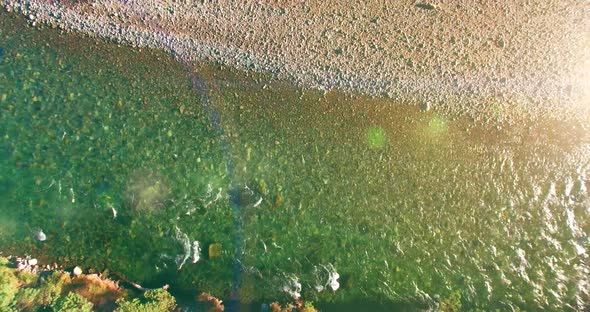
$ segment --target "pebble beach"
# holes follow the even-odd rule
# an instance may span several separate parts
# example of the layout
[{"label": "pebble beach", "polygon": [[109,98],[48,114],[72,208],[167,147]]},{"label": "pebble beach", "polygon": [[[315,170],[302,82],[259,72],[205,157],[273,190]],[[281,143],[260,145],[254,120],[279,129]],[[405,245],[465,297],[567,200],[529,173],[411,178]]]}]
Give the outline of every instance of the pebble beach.
[{"label": "pebble beach", "polygon": [[523,119],[534,120],[541,116],[549,118],[587,120],[589,115],[590,82],[590,49],[588,43],[590,24],[588,4],[582,1],[565,0],[487,3],[468,1],[373,1],[369,4],[362,1],[136,1],[48,1],[44,0],[24,1],[5,0],[0,2],[7,10],[21,12],[33,23],[86,33],[129,45],[166,50],[184,63],[209,62],[251,72],[269,73],[279,79],[285,79],[301,86],[326,91],[335,90],[389,98],[401,102],[428,107],[450,115],[468,115],[479,121],[516,122]]}]

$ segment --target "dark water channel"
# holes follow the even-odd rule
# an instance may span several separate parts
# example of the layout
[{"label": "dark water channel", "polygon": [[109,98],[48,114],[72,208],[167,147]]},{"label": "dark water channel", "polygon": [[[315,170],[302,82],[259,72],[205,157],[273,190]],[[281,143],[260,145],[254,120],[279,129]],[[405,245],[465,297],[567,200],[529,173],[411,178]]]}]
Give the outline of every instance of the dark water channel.
[{"label": "dark water channel", "polygon": [[[590,221],[590,141],[588,125],[542,119],[514,124],[477,124],[460,116],[446,116],[389,100],[303,90],[264,76],[239,74],[213,65],[197,65],[189,70],[161,52],[128,49],[52,30],[35,30],[4,12],[0,18],[0,252],[34,255],[42,260],[109,272],[153,287],[169,282],[173,289],[208,291],[216,296],[250,302],[296,296],[322,303],[340,304],[357,300],[386,304],[412,303],[419,307],[431,307],[453,294],[459,294],[465,308],[580,310],[589,301],[588,260]],[[39,230],[48,235],[45,243],[35,240]]]}]

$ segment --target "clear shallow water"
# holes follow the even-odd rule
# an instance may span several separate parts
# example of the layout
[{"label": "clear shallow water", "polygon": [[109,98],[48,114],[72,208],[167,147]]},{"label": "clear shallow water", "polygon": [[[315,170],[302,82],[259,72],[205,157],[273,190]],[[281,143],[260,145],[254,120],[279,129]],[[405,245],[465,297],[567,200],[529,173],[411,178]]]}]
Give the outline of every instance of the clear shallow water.
[{"label": "clear shallow water", "polygon": [[[415,302],[428,305],[459,291],[465,306],[507,309],[510,305],[526,308],[574,309],[588,301],[588,261],[590,141],[585,126],[543,120],[514,126],[478,125],[459,117],[443,116],[385,100],[300,90],[259,76],[245,76],[202,64],[188,71],[163,54],[116,47],[49,30],[35,31],[2,13],[0,76],[0,154],[0,249],[7,252],[30,253],[49,261],[109,271],[146,285],[170,283],[177,289],[197,289],[246,301],[288,297],[284,287],[293,292],[298,281],[304,299],[326,302],[341,302],[360,298],[388,302]],[[339,289],[318,291],[318,286],[327,287],[332,272],[339,273]],[[193,241],[201,243],[201,259],[193,264]],[[41,228],[47,235],[46,243],[35,242],[34,231]],[[222,245],[219,257],[209,254],[209,247]]]}]

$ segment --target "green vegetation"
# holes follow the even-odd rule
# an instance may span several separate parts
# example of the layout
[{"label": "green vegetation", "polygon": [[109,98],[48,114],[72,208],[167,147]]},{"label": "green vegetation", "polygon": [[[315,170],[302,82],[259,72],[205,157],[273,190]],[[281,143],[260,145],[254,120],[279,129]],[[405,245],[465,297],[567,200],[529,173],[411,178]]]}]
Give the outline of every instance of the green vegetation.
[{"label": "green vegetation", "polygon": [[442,300],[441,301],[439,307],[439,311],[444,312],[456,312],[461,311],[462,304],[461,303],[461,293],[458,291],[453,291],[448,297]]},{"label": "green vegetation", "polygon": [[120,307],[115,311],[122,312],[163,312],[175,310],[176,304],[174,297],[170,295],[167,291],[160,289],[150,290],[146,291],[144,295],[145,299],[143,303],[141,299],[134,299],[131,301],[127,301],[124,299],[120,299],[116,302]]},{"label": "green vegetation", "polygon": [[[117,311],[124,312],[138,311],[161,312],[174,311],[176,307],[175,300],[167,291],[160,289],[146,291],[141,298],[132,298],[129,293],[118,288],[114,288],[116,284],[111,281],[83,275],[75,278],[70,278],[69,274],[57,271],[44,278],[37,275],[8,267],[6,258],[0,257],[0,311],[30,312],[41,311],[66,312],[87,312],[95,310],[108,311],[118,306]],[[31,283],[31,277],[36,278]]]},{"label": "green vegetation", "polygon": [[69,293],[64,297],[60,297],[52,306],[53,311],[60,312],[88,312],[92,311],[93,304],[83,297],[77,294],[73,293]]},{"label": "green vegetation", "polygon": [[302,309],[301,307],[301,312],[317,312],[317,311],[313,305],[313,302],[309,301],[304,303]]},{"label": "green vegetation", "polygon": [[8,269],[5,267],[6,259],[4,258],[0,258],[1,263],[0,270],[0,310],[7,310],[11,309],[11,306],[20,285],[19,280],[15,275],[13,271]]}]

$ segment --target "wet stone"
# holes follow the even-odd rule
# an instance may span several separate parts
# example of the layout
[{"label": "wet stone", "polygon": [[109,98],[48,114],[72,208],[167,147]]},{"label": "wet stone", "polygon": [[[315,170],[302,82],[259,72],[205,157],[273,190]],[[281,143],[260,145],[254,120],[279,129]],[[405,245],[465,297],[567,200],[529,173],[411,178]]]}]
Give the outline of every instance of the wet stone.
[{"label": "wet stone", "polygon": [[236,205],[240,207],[248,207],[253,206],[257,202],[260,197],[255,191],[251,189],[246,185],[232,188],[229,192],[230,197],[232,202]]},{"label": "wet stone", "polygon": [[40,242],[44,242],[47,238],[46,234],[40,229],[36,231],[35,232],[35,239]]},{"label": "wet stone", "polygon": [[420,109],[422,112],[426,112],[430,110],[432,105],[431,106],[431,102],[427,101],[420,103]]},{"label": "wet stone", "polygon": [[421,9],[430,10],[434,10],[436,7],[434,5],[427,3],[421,2],[419,2],[415,4],[415,6]]},{"label": "wet stone", "polygon": [[219,243],[214,243],[208,246],[210,247],[208,249],[209,259],[213,259],[217,258],[221,256],[222,249],[222,245]]}]

